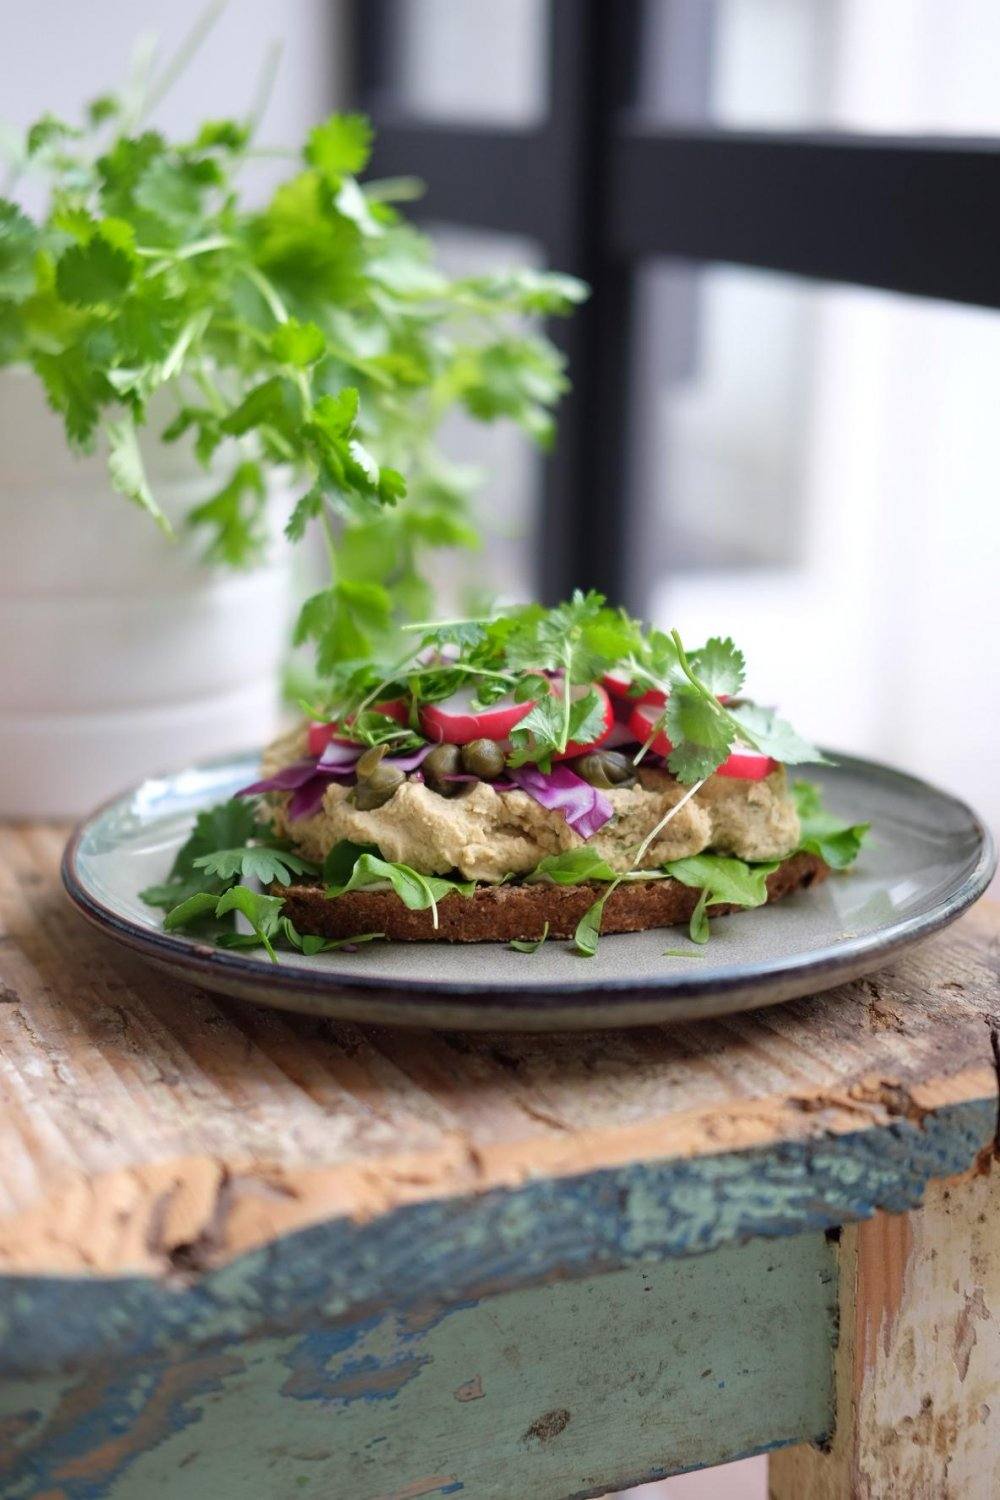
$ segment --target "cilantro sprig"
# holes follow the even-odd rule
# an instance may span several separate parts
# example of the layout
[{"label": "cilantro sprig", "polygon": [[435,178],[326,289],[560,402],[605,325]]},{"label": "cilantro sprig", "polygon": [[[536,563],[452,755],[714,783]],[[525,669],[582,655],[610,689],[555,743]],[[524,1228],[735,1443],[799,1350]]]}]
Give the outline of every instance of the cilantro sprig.
[{"label": "cilantro sprig", "polygon": [[433,595],[424,570],[429,551],[478,545],[470,505],[474,476],[447,461],[435,441],[440,422],[456,404],[483,422],[511,419],[542,445],[552,440],[552,408],[567,386],[562,356],[542,333],[525,331],[525,315],[567,315],[587,294],[575,278],[528,270],[454,279],[437,268],[429,241],[406,223],[401,206],[413,183],[364,181],[372,144],[371,124],[360,114],[336,114],[310,131],[296,169],[259,210],[243,203],[238,173],[255,148],[256,118],[208,120],[187,140],[173,140],[142,122],[187,61],[183,55],[156,71],[145,95],[133,87],[91,102],[80,125],[46,115],[27,131],[14,173],[41,179],[49,191],[46,213],[34,218],[10,199],[0,199],[0,362],[33,369],[75,450],[104,450],[112,485],[170,531],[144,467],[145,430],[165,400],[175,413],[157,435],[163,442],[190,442],[199,461],[216,476],[182,522],[203,537],[210,561],[237,569],[254,563],[268,543],[268,496],[277,471],[295,476],[301,489],[286,530],[294,542],[317,529],[326,541],[331,577],[300,611],[294,638],[314,648],[320,675],[370,656],[401,620],[428,613]]}]

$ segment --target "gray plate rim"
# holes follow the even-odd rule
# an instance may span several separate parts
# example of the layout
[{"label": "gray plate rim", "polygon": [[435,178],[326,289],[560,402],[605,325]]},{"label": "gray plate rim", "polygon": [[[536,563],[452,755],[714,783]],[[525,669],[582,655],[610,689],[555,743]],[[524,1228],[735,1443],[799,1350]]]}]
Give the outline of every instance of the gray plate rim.
[{"label": "gray plate rim", "polygon": [[[602,980],[598,986],[581,974],[580,981],[523,981],[517,988],[467,980],[407,978],[405,992],[384,978],[336,968],[305,970],[283,962],[277,971],[266,956],[230,952],[190,938],[140,926],[91,894],[77,864],[80,844],[93,825],[112,808],[135,797],[151,778],[146,778],[102,804],[78,823],[65,848],[60,872],[71,901],[88,921],[125,945],[161,963],[187,968],[210,980],[213,975],[258,984],[279,972],[282,989],[309,996],[343,993],[381,995],[418,1008],[429,996],[490,998],[510,1009],[537,1010],[539,1003],[578,1005],[585,999],[685,1000],[721,994],[792,976],[822,982],[839,973],[858,969],[869,957],[880,960],[952,923],[984,893],[997,868],[997,850],[991,834],[971,807],[961,799],[913,775],[865,758],[827,752],[837,765],[948,801],[967,818],[979,837],[979,852],[976,864],[949,896],[929,911],[906,918],[883,929],[802,954],[701,970],[695,978],[666,976],[654,983],[627,978]],[[212,759],[191,770],[221,769],[246,757],[234,754]],[[190,768],[165,774],[174,778]]]}]

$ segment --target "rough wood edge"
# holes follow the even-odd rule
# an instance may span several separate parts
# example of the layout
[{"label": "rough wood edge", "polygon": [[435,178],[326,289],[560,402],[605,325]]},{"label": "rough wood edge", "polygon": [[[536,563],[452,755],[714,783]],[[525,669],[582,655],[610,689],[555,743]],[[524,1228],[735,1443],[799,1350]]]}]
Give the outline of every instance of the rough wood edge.
[{"label": "rough wood edge", "polygon": [[[328,1168],[195,1156],[143,1164],[92,1177],[75,1176],[51,1183],[45,1200],[0,1221],[0,1275],[156,1276],[210,1270],[293,1233],[330,1220],[368,1225],[410,1205],[439,1201],[467,1205],[494,1189],[515,1194],[538,1181],[578,1179],[624,1167],[653,1173],[675,1162],[681,1168],[700,1159],[732,1160],[742,1153],[798,1143],[818,1147],[846,1136],[879,1133],[898,1146],[900,1129],[910,1131],[910,1152],[925,1178],[961,1169],[989,1140],[997,1092],[997,1074],[986,1065],[916,1084],[877,1074],[866,1075],[841,1091],[803,1092],[684,1112],[616,1130],[577,1131],[478,1148],[456,1131],[438,1151],[391,1155]],[[926,1126],[952,1106],[985,1103],[973,1141],[960,1132],[948,1150],[965,1158],[935,1170]],[[907,1172],[888,1153],[885,1171]]]}]

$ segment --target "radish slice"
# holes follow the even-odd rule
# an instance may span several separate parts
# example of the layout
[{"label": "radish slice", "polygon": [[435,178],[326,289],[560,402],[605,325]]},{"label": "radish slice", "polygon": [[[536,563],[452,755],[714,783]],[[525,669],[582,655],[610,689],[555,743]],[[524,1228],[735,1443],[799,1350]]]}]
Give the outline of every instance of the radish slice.
[{"label": "radish slice", "polygon": [[[331,740],[337,737],[338,723],[320,723],[314,722],[309,724],[307,733],[308,739],[308,751],[310,755],[320,755]],[[376,711],[394,720],[404,727],[408,721],[408,707],[403,699],[383,701],[372,706]],[[349,727],[353,716],[348,716],[345,725]],[[347,743],[358,743],[355,741],[343,740]]]},{"label": "radish slice", "polygon": [[[599,734],[587,741],[569,741],[564,751],[554,753],[552,757],[553,763],[583,754],[605,743],[615,726],[614,709],[609,695],[600,684],[575,684],[571,689],[571,700],[575,701],[592,689],[596,692],[601,703],[602,715],[602,728]],[[561,685],[555,685],[553,690],[561,693]]]},{"label": "radish slice", "polygon": [[602,685],[613,698],[626,700],[629,705],[633,706],[637,703],[653,703],[661,705],[666,702],[667,695],[665,691],[659,688],[652,688],[637,696],[632,695],[633,681],[622,668],[613,668],[602,677]]},{"label": "radish slice", "polygon": [[613,668],[602,676],[602,684],[606,691],[614,697],[628,698],[631,686],[631,678],[620,668]]},{"label": "radish slice", "polygon": [[[663,705],[639,703],[635,706],[629,719],[629,729],[636,740],[643,744],[647,741],[656,722],[662,714]],[[667,757],[674,747],[662,727],[652,741],[651,748],[657,753]]]},{"label": "radish slice", "polygon": [[420,710],[421,731],[429,738],[441,742],[463,745],[480,738],[504,741],[514,727],[528,714],[534,705],[534,699],[519,703],[508,697],[487,707],[473,711],[470,706],[474,696],[472,688],[458,692],[443,702],[424,705]]},{"label": "radish slice", "polygon": [[[715,774],[728,778],[746,780],[762,780],[778,768],[778,761],[750,747],[740,745],[734,748],[727,759],[719,766]],[[638,704],[633,712],[628,725],[636,738],[644,744],[663,710],[653,705]],[[652,750],[666,757],[671,753],[673,745],[662,728],[652,741]]]},{"label": "radish slice", "polygon": [[778,768],[779,762],[748,746],[736,746],[728,758],[718,769],[717,774],[724,777],[751,781],[762,780]]}]

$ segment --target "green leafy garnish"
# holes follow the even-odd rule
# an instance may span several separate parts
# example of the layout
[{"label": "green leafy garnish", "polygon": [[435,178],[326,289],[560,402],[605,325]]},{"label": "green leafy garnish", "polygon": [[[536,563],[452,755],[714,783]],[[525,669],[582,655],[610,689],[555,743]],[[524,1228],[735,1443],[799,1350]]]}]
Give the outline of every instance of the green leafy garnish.
[{"label": "green leafy garnish", "polygon": [[288,850],[279,847],[255,845],[217,851],[197,858],[194,866],[222,879],[256,880],[266,886],[276,882],[286,886],[290,884],[292,874],[319,874],[319,866]]},{"label": "green leafy garnish", "polygon": [[538,951],[549,935],[549,922],[545,921],[541,935],[537,939],[531,940],[514,939],[509,942],[508,946],[512,949],[521,953],[532,954]]},{"label": "green leafy garnish", "polygon": [[230,911],[238,911],[248,920],[258,941],[262,944],[273,962],[278,962],[270,939],[277,929],[281,916],[284,898],[265,895],[242,885],[233,885],[220,897],[214,914],[219,917]]},{"label": "green leafy garnish", "polygon": [[526,879],[530,882],[547,880],[560,884],[572,885],[593,881],[610,881],[616,879],[616,872],[593,850],[584,846],[544,857]]},{"label": "green leafy garnish", "polygon": [[365,852],[359,855],[346,882],[329,886],[325,893],[328,899],[335,899],[349,892],[388,885],[410,910],[431,909],[434,929],[439,926],[437,904],[451,893],[471,898],[475,890],[475,881],[454,881],[435,876],[422,874],[406,864],[389,862],[374,854]]},{"label": "green leafy garnish", "polygon": [[113,485],[169,530],[142,465],[141,449],[151,401],[164,393],[177,409],[162,440],[191,442],[200,463],[217,471],[184,520],[203,539],[208,560],[240,569],[255,563],[268,543],[269,478],[280,469],[302,487],[287,530],[294,541],[315,528],[326,544],[331,576],[298,617],[297,638],[315,648],[321,673],[389,644],[400,620],[427,612],[434,595],[423,568],[429,550],[476,546],[472,472],[449,463],[437,447],[436,434],[449,409],[459,405],[480,421],[513,420],[540,444],[552,440],[551,408],[567,387],[562,355],[542,332],[525,330],[524,314],[566,315],[588,295],[577,279],[536,270],[455,279],[435,267],[431,242],[405,221],[400,208],[413,184],[361,182],[371,154],[372,127],[361,114],[336,114],[310,131],[297,164],[261,208],[243,202],[238,174],[253,143],[253,124],[233,119],[206,120],[189,139],[173,140],[137,124],[187,59],[151,65],[148,99],[138,84],[91,102],[80,125],[43,114],[26,132],[22,156],[48,190],[48,209],[36,218],[0,197],[0,362],[33,368],[73,447],[90,452],[103,439]]},{"label": "green leafy garnish", "polygon": [[197,814],[192,832],[177,853],[166,883],[149,887],[139,894],[146,904],[167,909],[176,907],[194,895],[205,892],[219,896],[228,881],[199,867],[199,860],[222,849],[244,848],[259,835],[266,839],[271,835],[268,827],[258,823],[257,810],[253,803],[242,799],[234,799]]},{"label": "green leafy garnish", "polygon": [[608,898],[617,885],[615,880],[603,895],[598,898],[579,920],[574,933],[574,945],[577,952],[583,956],[590,957],[595,955],[599,941],[605,905]]},{"label": "green leafy garnish", "polygon": [[700,854],[667,863],[664,867],[667,874],[690,887],[700,889],[701,895],[690,920],[689,930],[692,941],[703,945],[709,938],[708,906],[723,903],[750,908],[760,906],[767,901],[766,877],[778,868],[780,862],[770,862],[751,865],[733,857],[710,854]]},{"label": "green leafy garnish", "polygon": [[704,953],[698,949],[672,948],[664,949],[662,956],[677,958],[699,958],[704,957]]},{"label": "green leafy garnish", "polygon": [[845,869],[856,860],[870,827],[869,823],[847,824],[823,807],[821,794],[816,785],[800,780],[794,783],[793,792],[802,829],[799,848],[819,856],[833,869]]}]

